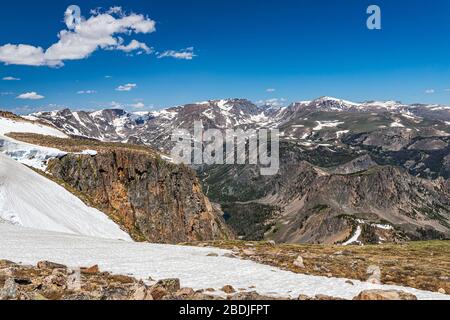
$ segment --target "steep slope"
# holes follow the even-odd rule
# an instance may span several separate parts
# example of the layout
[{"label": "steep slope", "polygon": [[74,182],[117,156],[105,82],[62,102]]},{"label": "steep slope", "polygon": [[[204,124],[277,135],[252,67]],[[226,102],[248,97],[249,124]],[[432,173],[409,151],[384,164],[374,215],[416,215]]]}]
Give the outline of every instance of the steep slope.
[{"label": "steep slope", "polygon": [[[173,243],[192,241],[234,238],[222,218],[222,212],[213,205],[203,193],[195,172],[188,167],[174,164],[152,149],[141,146],[76,139],[64,139],[28,134],[12,134],[14,138],[34,144],[65,150],[68,154],[49,160],[47,170],[52,178],[74,190],[75,193],[100,210],[105,212],[128,231],[134,239],[154,242]],[[92,150],[83,153],[82,150]]]},{"label": "steep slope", "polygon": [[63,188],[4,155],[0,153],[0,219],[10,223],[26,227],[44,230],[114,239],[131,240],[127,233],[123,231],[103,213],[87,206],[80,200]]},{"label": "steep slope", "polygon": [[[233,237],[221,218],[221,212],[213,206],[203,194],[194,171],[186,167],[171,164],[169,159],[148,147],[122,144],[104,143],[96,141],[71,139],[57,130],[33,121],[21,119],[8,114],[8,118],[0,118],[0,152],[24,164],[46,172],[51,179],[66,187],[71,192],[93,206],[106,213],[126,230],[137,240],[174,243],[186,241],[224,239]],[[0,200],[0,205],[3,210],[3,218],[26,226],[59,231],[71,231],[78,232],[84,227],[91,236],[89,225],[94,223],[93,230],[98,233],[105,225],[88,219],[88,212],[80,207],[81,200],[74,205],[75,197],[67,197],[67,191],[57,198],[57,192],[47,194],[52,205],[46,206],[44,202],[47,185],[57,185],[31,171],[24,171],[39,177],[29,181],[33,185],[21,184],[25,179],[3,178],[3,194],[9,194]],[[28,190],[24,187],[28,185],[40,201],[26,201],[25,195]],[[59,213],[52,204],[59,202],[64,214],[61,222],[54,217]],[[23,208],[12,202],[13,196],[12,192],[17,192],[17,202],[23,199]],[[2,172],[6,176],[12,164],[20,165],[9,160],[9,167],[3,165]],[[72,209],[80,211],[80,215],[69,216]],[[48,182],[40,187],[39,183]]]}]

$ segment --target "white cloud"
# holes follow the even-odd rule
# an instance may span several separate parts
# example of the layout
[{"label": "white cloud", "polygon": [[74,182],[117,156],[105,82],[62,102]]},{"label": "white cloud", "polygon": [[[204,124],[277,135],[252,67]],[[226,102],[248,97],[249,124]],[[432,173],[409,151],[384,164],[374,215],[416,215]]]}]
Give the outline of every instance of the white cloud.
[{"label": "white cloud", "polygon": [[262,100],[258,101],[257,104],[262,105],[270,106],[275,107],[281,107],[285,105],[286,99],[282,98],[271,98],[273,99]]},{"label": "white cloud", "polygon": [[98,92],[95,90],[80,90],[82,91],[78,91],[77,94],[94,94]]},{"label": "white cloud", "polygon": [[428,89],[424,92],[427,94],[434,94],[435,92],[435,90],[433,89]]},{"label": "white cloud", "polygon": [[127,53],[130,53],[136,50],[138,55],[143,53],[147,54],[151,54],[154,50],[150,48],[144,43],[142,43],[136,40],[132,40],[128,45],[120,45],[115,48],[119,50],[123,51]]},{"label": "white cloud", "polygon": [[266,92],[272,93],[276,91],[276,89],[272,88],[268,88],[267,90],[266,88]]},{"label": "white cloud", "polygon": [[443,91],[447,92],[450,92],[450,88],[446,89]]},{"label": "white cloud", "polygon": [[44,99],[45,97],[36,93],[37,92],[26,92],[28,93],[24,93],[18,96],[17,99],[30,100],[37,100]]},{"label": "white cloud", "polygon": [[112,76],[108,75],[106,75],[105,78],[108,79],[112,78]]},{"label": "white cloud", "polygon": [[6,81],[18,81],[22,80],[20,78],[16,78],[11,76],[6,76],[8,77],[5,77],[1,80]]},{"label": "white cloud", "polygon": [[188,47],[190,48],[183,49],[179,51],[172,50],[168,50],[158,54],[158,58],[162,58],[171,57],[176,59],[191,60],[196,56],[194,52],[194,48],[192,47]]},{"label": "white cloud", "polygon": [[[65,60],[78,60],[87,58],[98,49],[119,50],[125,51],[130,50],[134,47],[142,52],[147,52],[150,48],[146,45],[133,39],[128,46],[123,46],[123,40],[117,35],[122,34],[128,35],[141,33],[146,34],[156,31],[156,22],[143,15],[134,13],[128,14],[124,14],[120,7],[114,7],[103,13],[98,10],[92,13],[92,16],[87,19],[82,17],[80,22],[73,30],[65,29],[59,32],[58,36],[59,40],[47,49],[24,44],[15,45],[11,44],[0,46],[0,61],[6,64],[37,66],[49,66],[58,67],[63,66]],[[71,9],[65,12],[65,22],[73,20]]]},{"label": "white cloud", "polygon": [[138,103],[130,104],[129,106],[135,109],[142,109],[146,107],[146,105],[142,102],[136,102]]},{"label": "white cloud", "polygon": [[123,107],[124,106],[120,103],[115,101],[111,101],[109,105],[114,109],[122,109]]},{"label": "white cloud", "polygon": [[4,96],[13,95],[15,94],[12,92],[0,92],[0,96]]},{"label": "white cloud", "polygon": [[122,85],[116,88],[116,89],[114,90],[123,92],[126,91],[131,91],[131,90],[136,88],[137,86],[136,84],[130,83],[128,84]]}]

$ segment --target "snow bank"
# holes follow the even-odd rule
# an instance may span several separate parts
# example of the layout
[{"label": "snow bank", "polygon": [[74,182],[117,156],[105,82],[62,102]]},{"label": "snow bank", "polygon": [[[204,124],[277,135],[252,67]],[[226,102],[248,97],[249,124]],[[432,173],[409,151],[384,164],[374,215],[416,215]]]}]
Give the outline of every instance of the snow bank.
[{"label": "snow bank", "polygon": [[0,153],[0,218],[14,224],[37,229],[114,239],[121,239],[131,241],[130,237],[102,212],[87,206],[79,199],[62,187],[15,161]]},{"label": "snow bank", "polygon": [[58,130],[54,128],[39,124],[23,121],[18,121],[0,117],[0,152],[3,153],[21,163],[40,170],[45,170],[49,159],[65,155],[66,153],[57,149],[37,146],[31,144],[20,142],[5,136],[4,135],[11,132],[24,133],[31,133],[57,137],[62,138],[67,138],[67,136]]},{"label": "snow bank", "polygon": [[62,138],[67,138],[67,135],[56,129],[51,127],[35,123],[28,122],[24,121],[18,121],[6,118],[0,117],[0,135],[4,135],[11,132],[20,133],[31,133],[52,136]]},{"label": "snow bank", "polygon": [[[312,295],[323,294],[350,299],[367,289],[390,289],[406,291],[416,295],[420,299],[450,299],[450,296],[398,286],[378,285],[352,280],[354,285],[346,283],[346,279],[329,278],[297,274],[250,261],[223,257],[228,251],[219,249],[137,243],[100,239],[27,229],[20,227],[0,224],[0,258],[6,259],[27,264],[35,264],[41,260],[48,260],[65,264],[72,267],[90,266],[96,264],[103,270],[119,274],[128,274],[146,281],[150,275],[153,279],[180,278],[182,286],[198,289],[212,288],[219,289],[226,285],[231,285],[236,288],[243,288],[271,296],[296,297],[300,294]],[[209,257],[208,253],[218,253],[220,257]],[[256,285],[256,289],[250,288]]]},{"label": "snow bank", "polygon": [[17,161],[28,166],[44,171],[45,171],[47,166],[48,160],[66,155],[67,153],[57,149],[37,146],[25,143],[20,142],[0,135],[0,152]]}]

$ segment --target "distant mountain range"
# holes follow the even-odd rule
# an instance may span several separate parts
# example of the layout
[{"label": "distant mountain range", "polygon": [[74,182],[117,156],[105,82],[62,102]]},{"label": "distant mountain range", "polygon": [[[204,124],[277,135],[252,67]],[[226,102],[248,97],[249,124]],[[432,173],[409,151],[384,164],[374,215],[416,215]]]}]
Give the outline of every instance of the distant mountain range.
[{"label": "distant mountain range", "polygon": [[329,97],[323,97],[315,100],[299,102],[281,108],[268,105],[257,105],[244,99],[215,100],[181,106],[153,112],[130,112],[114,109],[91,112],[65,110],[32,114],[26,118],[49,123],[69,135],[101,140],[147,145],[166,153],[172,149],[171,135],[175,129],[193,130],[194,121],[202,121],[205,128],[227,129],[276,128],[280,130],[281,143],[280,147],[281,163],[280,172],[275,176],[261,177],[255,165],[204,166],[197,169],[208,198],[222,206],[224,217],[240,237],[251,240],[272,239],[283,242],[336,243],[377,243],[416,239],[444,239],[450,236],[450,106],[417,104],[407,105],[394,101],[357,103]]},{"label": "distant mountain range", "polygon": [[329,97],[323,97],[315,100],[294,103],[287,107],[278,108],[268,105],[259,106],[245,99],[214,100],[175,107],[159,111],[145,112],[129,112],[119,109],[109,109],[92,112],[64,110],[31,114],[28,118],[42,120],[55,126],[67,134],[97,139],[104,141],[127,142],[146,144],[167,152],[171,147],[170,136],[175,129],[193,129],[194,121],[202,121],[205,128],[229,129],[234,128],[280,128],[284,139],[308,142],[340,138],[349,131],[356,133],[393,128],[408,128],[426,135],[443,135],[450,134],[450,107],[438,105],[424,105],[420,104],[408,105],[393,101],[356,103]]}]

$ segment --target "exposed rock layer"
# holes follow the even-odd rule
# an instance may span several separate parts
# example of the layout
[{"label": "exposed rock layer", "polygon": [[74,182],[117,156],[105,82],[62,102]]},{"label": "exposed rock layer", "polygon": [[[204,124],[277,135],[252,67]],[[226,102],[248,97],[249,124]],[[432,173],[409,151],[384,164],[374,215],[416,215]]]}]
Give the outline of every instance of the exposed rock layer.
[{"label": "exposed rock layer", "polygon": [[173,243],[211,239],[223,239],[232,237],[231,233],[224,224],[219,211],[214,208],[208,199],[203,193],[194,171],[184,166],[178,166],[140,152],[120,149],[113,149],[107,152],[103,151],[95,156],[70,154],[60,159],[53,160],[49,163],[48,170],[53,176],[67,184],[91,200],[93,204],[103,211],[108,213],[119,223],[136,239],[160,243]]}]

